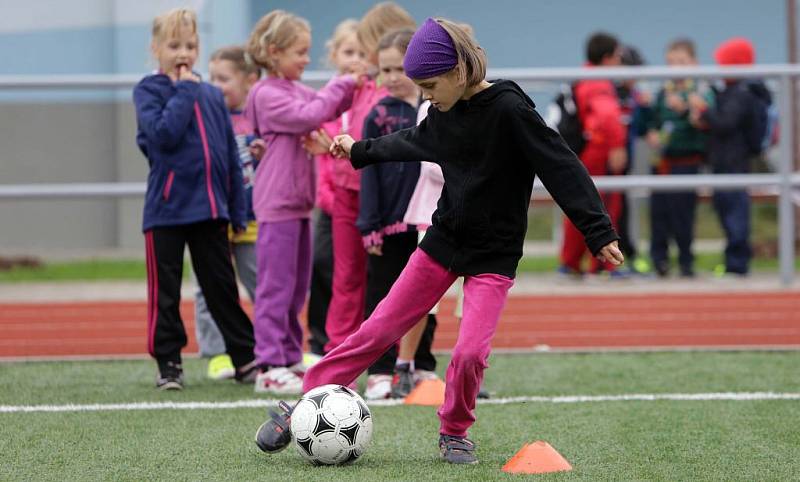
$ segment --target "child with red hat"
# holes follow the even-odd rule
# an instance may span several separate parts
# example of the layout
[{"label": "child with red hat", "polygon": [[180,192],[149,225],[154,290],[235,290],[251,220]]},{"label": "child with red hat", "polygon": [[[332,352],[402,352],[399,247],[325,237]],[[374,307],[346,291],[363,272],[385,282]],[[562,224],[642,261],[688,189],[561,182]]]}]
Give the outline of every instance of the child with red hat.
[{"label": "child with red hat", "polygon": [[[740,174],[750,172],[751,160],[762,152],[762,136],[757,132],[762,121],[760,111],[771,102],[770,94],[762,82],[736,79],[725,79],[724,89],[718,92],[715,106],[708,106],[699,95],[694,95],[688,98],[692,109],[691,120],[709,129],[709,140],[708,159],[714,173],[727,174]],[[750,199],[746,189],[738,190],[714,191],[712,201],[727,239],[725,251],[725,273],[740,276],[747,275],[752,254],[750,243]],[[751,42],[744,37],[734,37],[720,44],[713,55],[720,65],[749,65],[755,61],[755,51]]]}]

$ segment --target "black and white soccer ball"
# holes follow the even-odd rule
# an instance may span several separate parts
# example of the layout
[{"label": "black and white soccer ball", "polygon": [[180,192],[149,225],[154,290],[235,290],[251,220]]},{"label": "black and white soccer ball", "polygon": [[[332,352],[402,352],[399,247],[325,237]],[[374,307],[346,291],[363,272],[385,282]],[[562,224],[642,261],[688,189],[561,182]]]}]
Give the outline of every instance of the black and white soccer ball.
[{"label": "black and white soccer ball", "polygon": [[291,430],[297,450],[303,458],[315,465],[334,465],[350,463],[359,458],[365,451],[372,438],[373,425],[371,413],[363,399],[357,393],[346,387],[332,384],[318,387],[306,393],[296,405],[291,416]]}]

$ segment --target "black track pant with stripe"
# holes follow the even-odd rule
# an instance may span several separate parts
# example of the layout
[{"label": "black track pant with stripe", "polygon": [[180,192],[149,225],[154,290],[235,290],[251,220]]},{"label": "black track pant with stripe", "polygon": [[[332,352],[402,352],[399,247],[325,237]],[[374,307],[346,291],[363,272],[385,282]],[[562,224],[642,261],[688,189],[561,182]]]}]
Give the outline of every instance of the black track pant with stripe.
[{"label": "black track pant with stripe", "polygon": [[241,306],[231,256],[228,234],[228,222],[221,220],[214,220],[185,225],[155,228],[145,232],[148,282],[148,350],[161,366],[169,361],[181,362],[181,349],[187,345],[186,332],[180,314],[180,291],[183,272],[184,248],[188,244],[193,268],[206,299],[209,311],[217,323],[226,345],[226,349],[236,367],[244,366],[254,359],[254,344],[253,325]]}]

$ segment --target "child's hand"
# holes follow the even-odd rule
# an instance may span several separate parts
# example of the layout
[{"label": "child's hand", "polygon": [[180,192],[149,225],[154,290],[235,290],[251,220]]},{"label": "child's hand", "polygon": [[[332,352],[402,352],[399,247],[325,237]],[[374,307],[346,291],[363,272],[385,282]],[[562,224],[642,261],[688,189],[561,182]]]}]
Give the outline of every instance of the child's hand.
[{"label": "child's hand", "polygon": [[688,98],[689,107],[694,110],[702,111],[707,108],[707,104],[705,100],[701,96],[696,93],[691,93]]},{"label": "child's hand", "polygon": [[354,79],[356,83],[356,87],[359,88],[364,84],[366,77],[366,73],[364,72],[353,72],[345,75],[348,75]]},{"label": "child's hand", "polygon": [[255,139],[249,144],[248,148],[252,157],[257,160],[260,160],[266,152],[266,145],[263,139]]},{"label": "child's hand", "polygon": [[184,64],[177,65],[177,71],[174,75],[176,76],[169,75],[173,78],[173,81],[185,81],[200,82],[200,77],[190,70],[188,66]]},{"label": "child's hand", "polygon": [[597,258],[602,262],[608,262],[616,266],[621,265],[624,261],[624,257],[621,251],[619,250],[617,241],[613,241],[607,245],[603,247],[597,255]]},{"label": "child's hand", "polygon": [[349,158],[354,141],[353,138],[348,135],[339,135],[334,137],[333,141],[329,148],[329,152],[336,158]]},{"label": "child's hand", "polygon": [[627,151],[625,147],[613,148],[609,153],[608,162],[608,166],[610,173],[615,174],[622,174],[627,166]]},{"label": "child's hand", "polygon": [[667,95],[666,100],[666,104],[669,109],[677,113],[684,113],[687,109],[687,103],[683,100],[681,96],[677,94],[672,93]]},{"label": "child's hand", "polygon": [[698,129],[705,129],[709,126],[705,123],[702,118],[702,114],[701,110],[693,109],[690,112],[689,118],[690,124],[694,127]]},{"label": "child's hand", "polygon": [[651,148],[656,149],[660,147],[661,143],[660,135],[657,130],[648,130],[646,137],[646,142]]},{"label": "child's hand", "polygon": [[382,256],[382,245],[374,245],[376,246],[371,246],[367,247],[367,253],[371,255],[380,256]]},{"label": "child's hand", "polygon": [[333,141],[327,133],[322,129],[318,129],[318,130],[310,132],[307,136],[303,136],[302,143],[305,150],[312,155],[320,155],[328,153],[330,147]]}]

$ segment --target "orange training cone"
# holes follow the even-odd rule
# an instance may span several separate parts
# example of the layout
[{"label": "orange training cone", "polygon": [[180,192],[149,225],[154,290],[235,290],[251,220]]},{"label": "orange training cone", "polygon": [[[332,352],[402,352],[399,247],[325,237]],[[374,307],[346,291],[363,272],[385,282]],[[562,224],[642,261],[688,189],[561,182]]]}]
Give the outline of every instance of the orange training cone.
[{"label": "orange training cone", "polygon": [[530,474],[566,471],[572,470],[572,466],[551,446],[547,442],[541,441],[536,442],[524,445],[502,468],[502,472],[513,473],[526,473]]},{"label": "orange training cone", "polygon": [[419,383],[404,400],[405,404],[413,405],[440,406],[444,403],[445,393],[445,383],[439,379],[433,380],[424,380]]}]

